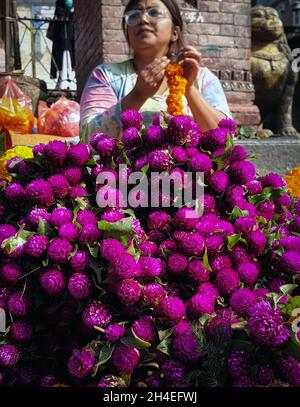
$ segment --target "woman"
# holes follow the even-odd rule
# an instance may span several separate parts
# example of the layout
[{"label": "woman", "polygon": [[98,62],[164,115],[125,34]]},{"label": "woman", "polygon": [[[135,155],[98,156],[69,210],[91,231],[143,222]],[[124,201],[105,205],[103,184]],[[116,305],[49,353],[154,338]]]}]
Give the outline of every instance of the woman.
[{"label": "woman", "polygon": [[231,116],[223,89],[217,77],[207,68],[201,67],[201,54],[194,48],[190,46],[184,46],[182,38],[183,23],[176,0],[130,0],[124,12],[123,19],[123,30],[133,54],[133,58],[122,63],[104,64],[97,66],[91,75],[84,89],[81,100],[81,141],[88,143],[89,137],[96,131],[102,131],[118,139],[121,129],[120,116],[121,112],[130,109],[135,109],[141,111],[146,124],[150,124],[154,114],[162,110],[167,110],[166,101],[168,90],[165,69],[175,54],[179,63],[183,66],[185,76],[188,82],[184,99],[185,114],[192,115],[204,131],[209,129],[216,128],[219,121],[226,116]]},{"label": "woman", "polygon": [[59,75],[57,83],[57,89],[66,90],[64,89],[76,90],[77,88],[74,69],[75,63],[75,48],[74,25],[73,19],[74,9],[73,0],[56,0],[55,19],[53,22],[53,31],[50,38],[53,42],[52,52],[51,69],[50,77],[54,80],[57,76],[57,71],[59,71]]}]

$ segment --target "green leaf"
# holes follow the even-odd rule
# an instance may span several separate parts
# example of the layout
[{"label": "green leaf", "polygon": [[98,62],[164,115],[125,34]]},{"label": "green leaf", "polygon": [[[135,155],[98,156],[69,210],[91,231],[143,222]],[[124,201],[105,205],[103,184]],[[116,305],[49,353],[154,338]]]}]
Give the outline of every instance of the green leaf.
[{"label": "green leaf", "polygon": [[120,341],[125,345],[130,348],[145,349],[151,347],[151,343],[144,341],[135,335],[133,331],[131,330],[133,336],[131,336],[123,337]]},{"label": "green leaf", "polygon": [[205,250],[205,252],[203,256],[202,262],[202,266],[206,269],[210,271],[212,271],[211,267],[209,263],[207,251],[207,247]]},{"label": "green leaf", "polygon": [[296,339],[292,337],[292,339],[283,347],[283,351],[290,356],[291,356],[300,361],[300,344]]},{"label": "green leaf", "polygon": [[49,224],[41,217],[39,217],[39,222],[37,232],[40,235],[47,235],[50,231],[51,229]]},{"label": "green leaf", "polygon": [[288,299],[281,311],[282,314],[288,317],[291,317],[292,314],[294,309],[300,308],[300,296],[289,297]]},{"label": "green leaf", "polygon": [[241,234],[235,234],[230,236],[229,236],[226,238],[227,242],[227,246],[230,251],[240,240],[242,236]]},{"label": "green leaf", "polygon": [[149,164],[147,164],[143,166],[140,171],[144,174],[146,174],[149,168]]},{"label": "green leaf", "polygon": [[250,196],[248,197],[248,201],[253,204],[256,205],[260,202],[266,200],[270,200],[275,201],[277,200],[288,191],[287,190],[286,188],[265,187],[262,192],[261,194],[253,195],[255,196]]},{"label": "green leaf", "polygon": [[286,284],[280,287],[280,291],[285,295],[289,294],[295,289],[299,286],[295,284]]},{"label": "green leaf", "polygon": [[94,158],[90,159],[85,163],[86,168],[87,167],[91,167],[96,166],[96,162]]},{"label": "green leaf", "polygon": [[88,243],[87,247],[88,245],[88,249],[90,253],[93,258],[97,258],[98,257],[99,247],[98,245],[91,247]]},{"label": "green leaf", "polygon": [[167,328],[169,329],[162,330],[158,330],[159,340],[162,341],[168,338],[172,335],[173,329],[171,328]]},{"label": "green leaf", "polygon": [[111,223],[103,220],[98,222],[98,228],[102,231],[104,238],[113,238],[119,240],[123,245],[127,246],[131,237],[134,235],[133,224],[133,217],[127,217],[117,222]]},{"label": "green leaf", "polygon": [[18,232],[14,236],[4,240],[2,243],[1,248],[7,250],[9,254],[13,252],[19,247],[25,244],[29,237],[30,237],[36,234],[37,233],[33,232],[27,231],[23,229],[22,225]]},{"label": "green leaf", "polygon": [[160,343],[156,348],[156,349],[165,354],[169,356],[170,356],[170,347],[172,340],[173,339],[168,338],[160,342]]},{"label": "green leaf", "polygon": [[233,222],[237,219],[244,217],[249,216],[249,212],[246,210],[242,210],[236,206],[235,205],[231,213],[230,217],[230,221]]},{"label": "green leaf", "polygon": [[49,265],[49,258],[47,257],[46,259],[42,260],[42,264],[45,268],[46,267]]},{"label": "green leaf", "polygon": [[117,344],[109,343],[102,347],[99,353],[99,356],[98,361],[95,366],[94,369],[92,376],[96,376],[97,373],[100,366],[104,365],[111,357],[113,352],[116,345]]}]

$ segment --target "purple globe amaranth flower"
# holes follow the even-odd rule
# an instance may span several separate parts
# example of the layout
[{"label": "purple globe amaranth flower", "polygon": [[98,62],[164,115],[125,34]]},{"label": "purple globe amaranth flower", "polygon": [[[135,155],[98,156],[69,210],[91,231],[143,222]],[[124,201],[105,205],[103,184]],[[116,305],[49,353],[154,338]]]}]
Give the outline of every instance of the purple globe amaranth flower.
[{"label": "purple globe amaranth flower", "polygon": [[172,145],[185,145],[189,147],[197,147],[199,143],[201,132],[199,125],[195,122],[189,117],[182,115],[179,115],[172,117],[169,123],[168,128],[168,133],[172,141]]},{"label": "purple globe amaranth flower", "polygon": [[235,266],[241,263],[245,263],[249,261],[250,259],[249,255],[246,249],[241,245],[237,244],[232,249],[229,255],[232,262],[233,266]]},{"label": "purple globe amaranth flower", "polygon": [[88,251],[84,250],[78,250],[72,257],[70,261],[71,268],[75,271],[79,273],[83,273],[87,271],[90,265],[90,256]]},{"label": "purple globe amaranth flower", "polygon": [[97,385],[97,387],[104,387],[102,388],[111,387],[109,388],[118,387],[127,387],[125,381],[120,377],[114,375],[108,374],[109,375],[105,375],[102,377]]},{"label": "purple globe amaranth flower", "polygon": [[118,341],[125,335],[126,329],[125,327],[117,323],[116,323],[109,325],[105,330],[105,339],[111,342],[116,342]]},{"label": "purple globe amaranth flower", "polygon": [[70,185],[67,179],[64,175],[60,174],[56,174],[49,177],[48,181],[50,184],[53,192],[56,198],[61,199],[66,198],[69,192]]},{"label": "purple globe amaranth flower", "polygon": [[96,225],[92,224],[87,224],[83,226],[79,232],[79,236],[78,238],[79,242],[83,245],[95,246],[99,242],[100,236],[100,231]]},{"label": "purple globe amaranth flower", "polygon": [[276,211],[275,205],[273,201],[266,200],[261,202],[257,205],[256,211],[257,210],[258,215],[263,217],[268,221],[272,220],[274,218]]},{"label": "purple globe amaranth flower", "polygon": [[148,164],[148,156],[142,156],[138,158],[137,158],[135,162],[134,163],[134,169],[135,171],[139,171],[145,166]]},{"label": "purple globe amaranth flower", "polygon": [[161,211],[159,210],[153,212],[148,215],[148,225],[149,229],[151,229],[156,230],[154,229],[163,230],[169,230],[171,225],[171,220],[170,215],[168,215],[165,211]]},{"label": "purple globe amaranth flower", "polygon": [[145,139],[148,145],[152,147],[159,147],[165,140],[166,135],[164,130],[162,127],[154,125],[152,125],[148,127],[148,128],[145,135]]},{"label": "purple globe amaranth flower", "polygon": [[246,263],[242,263],[237,266],[237,271],[242,281],[246,284],[251,287],[253,287],[257,280],[259,275],[259,270],[257,266],[254,262],[244,262]]},{"label": "purple globe amaranth flower", "polygon": [[110,136],[106,134],[101,132],[97,132],[93,134],[92,134],[89,140],[89,142],[93,149],[96,150],[97,144],[103,137],[108,137]]},{"label": "purple globe amaranth flower", "polygon": [[12,182],[14,183],[10,184],[5,188],[4,195],[9,204],[15,207],[18,206],[24,205],[26,197],[26,192],[23,186],[16,182]]},{"label": "purple globe amaranth flower", "polygon": [[152,316],[146,315],[133,322],[132,326],[132,330],[134,334],[135,335],[144,341],[152,343],[154,340],[156,335],[156,331],[154,321]]},{"label": "purple globe amaranth flower", "polygon": [[172,157],[175,163],[178,164],[184,163],[187,159],[187,153],[185,149],[182,147],[178,146],[172,148]]},{"label": "purple globe amaranth flower", "polygon": [[253,217],[247,216],[239,218],[234,222],[234,227],[236,231],[236,233],[242,233],[246,235],[253,231],[256,226],[256,221]]},{"label": "purple globe amaranth flower", "polygon": [[117,210],[108,210],[101,215],[100,220],[107,221],[107,222],[114,223],[119,221],[124,218],[125,218],[125,214]]},{"label": "purple globe amaranth flower", "polygon": [[188,266],[188,261],[187,257],[182,254],[178,252],[176,252],[169,255],[167,260],[167,264],[168,270],[171,274],[176,275],[184,273]]},{"label": "purple globe amaranth flower", "polygon": [[298,217],[295,217],[289,225],[289,230],[294,231],[292,232],[300,233],[300,216],[296,216]]},{"label": "purple globe amaranth flower", "polygon": [[287,207],[285,208],[290,208],[291,202],[291,198],[289,194],[287,193],[284,194],[278,198],[277,202],[281,205]]},{"label": "purple globe amaranth flower", "polygon": [[219,221],[219,217],[215,214],[206,214],[208,215],[203,215],[198,221],[196,224],[195,229],[197,232],[206,237],[213,234],[217,228],[218,223]]},{"label": "purple globe amaranth flower", "polygon": [[257,382],[259,385],[264,386],[268,386],[274,381],[275,377],[275,372],[274,368],[267,364],[268,365],[263,365],[259,366],[259,367],[256,374]]},{"label": "purple globe amaranth flower", "polygon": [[229,179],[227,174],[223,171],[217,171],[213,173],[212,173],[209,178],[209,185],[216,194],[221,194],[225,192],[228,187],[229,183]]},{"label": "purple globe amaranth flower", "polygon": [[262,183],[258,180],[255,179],[247,183],[246,184],[245,186],[247,190],[247,194],[251,196],[254,195],[256,195],[262,193],[263,188]]},{"label": "purple globe amaranth flower", "polygon": [[90,277],[84,274],[80,273],[74,273],[70,278],[68,282],[68,290],[71,295],[77,300],[83,300],[88,298],[91,292],[92,284]]},{"label": "purple globe amaranth flower", "polygon": [[294,212],[296,216],[300,216],[300,198],[295,198],[294,207]]},{"label": "purple globe amaranth flower", "polygon": [[[110,261],[110,260],[115,258],[120,255],[120,254],[125,253],[125,248],[123,244],[119,241],[115,239],[109,238],[102,241],[100,248],[100,253],[102,257],[106,260]],[[125,257],[128,259],[128,256]]]},{"label": "purple globe amaranth flower", "polygon": [[80,143],[78,144],[71,144],[68,151],[67,155],[67,159],[71,161],[74,165],[79,167],[83,167],[89,159],[90,153],[87,145],[85,144]]},{"label": "purple globe amaranth flower", "polygon": [[140,268],[137,274],[138,278],[153,278],[158,277],[162,275],[164,270],[164,266],[162,260],[158,258],[150,257],[145,257],[141,256],[138,262],[140,266]]},{"label": "purple globe amaranth flower", "polygon": [[195,172],[199,172],[208,173],[212,170],[213,166],[213,163],[210,157],[205,154],[203,154],[199,152],[199,153],[190,159],[189,164],[191,171]]},{"label": "purple globe amaranth flower", "polygon": [[47,207],[53,204],[54,202],[54,197],[53,192],[51,186],[51,184],[43,179],[35,179],[35,180],[29,183],[26,187],[26,194],[31,203],[38,206]]},{"label": "purple globe amaranth flower", "polygon": [[134,348],[130,348],[122,344],[117,344],[113,352],[111,361],[115,369],[119,372],[126,372],[134,370],[136,368],[140,361],[140,353],[138,349]]},{"label": "purple globe amaranth flower", "polygon": [[163,258],[169,253],[171,253],[177,251],[177,244],[174,240],[170,239],[169,239],[162,241],[160,245],[159,246],[159,256]]},{"label": "purple globe amaranth flower", "polygon": [[29,256],[35,258],[39,258],[43,256],[47,251],[48,246],[49,244],[49,240],[47,236],[41,235],[34,235],[30,237],[29,237],[27,241],[24,246],[24,252]]},{"label": "purple globe amaranth flower", "polygon": [[74,166],[69,166],[65,168],[64,167],[63,172],[64,176],[67,178],[68,182],[72,185],[76,185],[80,183],[83,179],[84,175],[83,176],[83,171],[80,167]]},{"label": "purple globe amaranth flower", "polygon": [[300,252],[300,236],[287,236],[280,239],[280,246],[282,246],[285,251],[290,251],[288,250]]},{"label": "purple globe amaranth flower", "polygon": [[300,253],[292,250],[287,250],[289,251],[285,251],[279,260],[278,265],[279,269],[284,272],[288,274],[293,274],[297,275],[300,274]]},{"label": "purple globe amaranth flower", "polygon": [[176,228],[184,230],[194,230],[199,221],[199,217],[196,210],[192,208],[180,208],[176,213],[173,219],[173,223]]},{"label": "purple globe amaranth flower", "polygon": [[94,353],[86,348],[84,348],[84,349],[80,351],[76,349],[73,352],[68,362],[68,370],[71,375],[77,378],[82,379],[90,375],[93,371],[93,370],[95,363],[95,358]]},{"label": "purple globe amaranth flower", "polygon": [[70,242],[74,242],[77,239],[79,231],[77,227],[74,223],[70,222],[69,222],[60,226],[58,232],[60,238],[63,239],[64,239]]},{"label": "purple globe amaranth flower", "polygon": [[187,374],[186,369],[179,361],[175,360],[166,360],[162,365],[161,369],[163,376],[164,382],[173,386],[177,386],[186,381],[186,376]]},{"label": "purple globe amaranth flower", "polygon": [[141,137],[139,132],[137,128],[133,127],[130,127],[123,130],[121,138],[121,140],[124,145],[127,149],[134,148],[132,147],[138,146],[141,141]]},{"label": "purple globe amaranth flower", "polygon": [[221,309],[216,311],[216,316],[212,317],[209,321],[206,327],[205,332],[208,338],[213,341],[217,341],[217,342],[221,339],[228,339],[232,337],[232,330],[231,326],[233,322],[238,322],[238,321],[231,309]]},{"label": "purple globe amaranth flower", "polygon": [[244,188],[242,186],[236,185],[234,186],[229,186],[227,190],[226,191],[226,201],[228,204],[229,205],[233,207],[238,205],[238,204],[243,198],[245,194]]},{"label": "purple globe amaranth flower", "polygon": [[205,242],[206,249],[209,256],[213,256],[217,254],[218,252],[222,252],[224,247],[224,241],[222,237],[218,235],[212,235],[214,236],[210,236],[206,237]]},{"label": "purple globe amaranth flower", "polygon": [[120,117],[123,129],[128,129],[126,128],[134,127],[138,130],[140,130],[143,124],[143,117],[139,111],[132,109],[130,109],[123,112],[122,113]]},{"label": "purple globe amaranth flower", "polygon": [[149,166],[151,171],[156,171],[161,172],[166,171],[170,171],[173,165],[173,161],[172,157],[168,151],[169,150],[155,150],[151,152],[150,151],[148,158]]},{"label": "purple globe amaranth flower", "polygon": [[88,194],[86,188],[80,185],[75,185],[70,188],[69,194],[72,199],[75,200],[76,198],[88,196],[86,195]]},{"label": "purple globe amaranth flower", "polygon": [[48,256],[52,262],[62,264],[67,262],[70,254],[72,251],[72,245],[67,240],[58,238],[56,238],[49,244],[48,251]]},{"label": "purple globe amaranth flower", "polygon": [[218,124],[218,127],[223,128],[223,127],[231,131],[231,132],[235,132],[237,129],[237,125],[234,120],[228,117],[225,118],[220,120]]},{"label": "purple globe amaranth flower", "polygon": [[190,332],[191,330],[191,326],[189,321],[183,320],[174,326],[172,332],[175,337],[179,336],[187,332]]},{"label": "purple globe amaranth flower", "polygon": [[159,303],[156,309],[156,313],[158,318],[161,323],[168,325],[174,325],[180,322],[185,316],[186,311],[185,310],[185,306],[183,302],[180,298],[176,297],[163,297]]},{"label": "purple globe amaranth flower", "polygon": [[296,359],[291,356],[286,357],[288,358],[282,358],[281,361],[281,370],[286,381],[293,386],[298,387],[300,387],[300,364],[299,360]]},{"label": "purple globe amaranth flower", "polygon": [[177,240],[178,248],[184,252],[186,254],[190,256],[200,256],[202,253],[204,249],[205,245],[205,241],[202,235],[201,235],[197,232],[182,232],[182,233],[179,239],[175,239]]},{"label": "purple globe amaranth flower", "polygon": [[278,347],[283,345],[289,341],[291,335],[289,329],[283,325],[284,323],[283,317],[280,314],[280,310],[275,310],[271,307],[270,303],[266,301],[262,301],[257,303],[250,308],[249,313],[248,326],[250,334],[253,338],[255,342],[262,346],[271,346]]},{"label": "purple globe amaranth flower", "polygon": [[230,160],[231,164],[233,162],[242,161],[246,160],[247,156],[247,149],[243,146],[239,145],[235,145],[232,149],[229,160]]},{"label": "purple globe amaranth flower", "polygon": [[184,364],[191,365],[198,363],[201,357],[200,345],[194,333],[188,330],[187,332],[180,335],[175,338],[172,343],[172,354],[176,360],[178,360]]},{"label": "purple globe amaranth flower", "polygon": [[240,349],[241,350],[236,350],[232,352],[227,361],[227,369],[230,376],[234,379],[238,379],[241,377],[247,376],[250,368],[249,358],[249,354],[244,350]]},{"label": "purple globe amaranth flower", "polygon": [[101,328],[105,328],[110,322],[112,318],[110,311],[99,301],[95,301],[91,303],[85,308],[85,309],[82,315],[83,321],[86,326],[92,328],[95,326],[97,326]]},{"label": "purple globe amaranth flower", "polygon": [[234,292],[231,296],[230,300],[230,304],[232,308],[238,315],[243,316],[247,316],[251,307],[251,306],[257,303],[257,297],[254,292],[247,288],[241,288]]},{"label": "purple globe amaranth flower", "polygon": [[255,230],[251,232],[250,232],[247,237],[247,241],[249,245],[251,252],[252,252],[257,256],[262,255],[266,247],[267,243],[267,238],[263,232],[259,230]]},{"label": "purple globe amaranth flower", "polygon": [[38,377],[36,369],[28,365],[26,365],[19,368],[19,378],[21,383],[25,385],[35,385]]},{"label": "purple globe amaranth flower", "polygon": [[198,293],[203,294],[213,299],[214,300],[216,300],[219,295],[219,293],[218,289],[213,283],[209,282],[205,282],[198,287]]},{"label": "purple globe amaranth flower", "polygon": [[217,224],[218,235],[222,237],[222,238],[226,238],[228,236],[235,234],[234,228],[231,222],[223,220],[219,220]]},{"label": "purple globe amaranth flower", "polygon": [[228,130],[225,128],[215,128],[217,129],[212,129],[203,133],[201,140],[201,148],[207,151],[214,152],[224,147],[225,147],[227,139],[227,134]]},{"label": "purple globe amaranth flower", "polygon": [[2,281],[6,284],[13,284],[17,282],[22,275],[22,270],[19,264],[15,262],[9,262],[7,263],[2,265],[0,269],[0,276]]},{"label": "purple globe amaranth flower", "polygon": [[46,146],[46,144],[42,143],[39,144],[34,146],[32,150],[33,152],[33,154],[35,158],[40,154],[42,155]]},{"label": "purple globe amaranth flower", "polygon": [[225,268],[217,272],[216,279],[216,284],[222,295],[227,295],[231,294],[235,291],[236,291],[240,282],[239,274],[232,269],[230,268]]},{"label": "purple globe amaranth flower", "polygon": [[213,195],[209,194],[204,194],[203,208],[204,214],[210,214],[216,212],[216,203],[215,198]]},{"label": "purple globe amaranth flower", "polygon": [[14,345],[10,344],[1,344],[0,347],[0,366],[7,367],[12,367],[18,364],[19,360],[20,360],[21,354],[20,350]]},{"label": "purple globe amaranth flower", "polygon": [[267,187],[282,188],[286,187],[286,182],[283,177],[276,173],[272,173],[272,172],[267,174],[260,179],[262,183],[263,187]]},{"label": "purple globe amaranth flower", "polygon": [[194,295],[188,300],[187,307],[188,312],[191,317],[191,318],[196,319],[206,314],[211,314],[214,312],[215,300],[214,298],[207,294],[203,293],[197,293]]},{"label": "purple globe amaranth flower", "polygon": [[124,279],[123,281],[118,284],[116,294],[119,300],[124,304],[129,306],[134,304],[138,302],[142,294],[142,288],[137,282],[137,281],[130,279]]},{"label": "purple globe amaranth flower", "polygon": [[244,185],[248,183],[255,178],[255,166],[251,162],[244,160],[243,161],[239,161],[233,162],[230,166],[228,174],[230,179],[232,183],[240,185]]},{"label": "purple globe amaranth flower", "polygon": [[232,264],[232,262],[229,256],[224,254],[217,254],[217,255],[213,257],[210,261],[210,264],[211,268],[215,273],[223,269],[224,268],[231,268]]},{"label": "purple globe amaranth flower", "polygon": [[27,317],[29,313],[30,309],[30,304],[29,299],[27,295],[22,293],[23,292],[17,292],[12,294],[8,297],[7,306],[8,311],[10,312],[13,317]]},{"label": "purple globe amaranth flower", "polygon": [[45,147],[43,150],[43,159],[44,159],[47,166],[55,168],[56,167],[62,167],[65,163],[67,156],[68,148],[65,142],[57,140],[53,140],[55,141],[50,141]]},{"label": "purple globe amaranth flower", "polygon": [[51,216],[45,209],[41,208],[35,208],[37,209],[32,209],[27,216],[27,219],[31,227],[36,228],[34,229],[38,228],[40,220],[41,219],[46,222],[49,222],[50,220],[50,216]]},{"label": "purple globe amaranth flower", "polygon": [[62,225],[66,223],[72,222],[73,218],[73,214],[71,210],[65,207],[57,207],[59,208],[54,208],[51,214],[50,222],[52,226],[59,228]]},{"label": "purple globe amaranth flower", "polygon": [[61,271],[57,269],[49,269],[41,273],[39,280],[42,287],[50,296],[54,296],[62,294],[64,290],[66,283],[65,277]]},{"label": "purple globe amaranth flower", "polygon": [[280,293],[280,287],[288,283],[287,282],[284,278],[274,278],[268,285],[269,290],[272,292],[276,293]]},{"label": "purple globe amaranth flower", "polygon": [[12,323],[10,327],[10,331],[9,332],[12,339],[18,342],[24,342],[28,341],[32,338],[33,332],[33,328],[32,324],[28,321],[24,320],[17,320]]},{"label": "purple globe amaranth flower", "polygon": [[124,252],[120,252],[116,258],[112,259],[112,263],[113,269],[112,268],[113,275],[119,278],[123,279],[132,277],[137,274],[138,268],[137,262],[135,260],[133,256],[129,254]]},{"label": "purple globe amaranth flower", "polygon": [[153,307],[158,305],[162,298],[166,297],[167,294],[163,286],[157,283],[150,283],[144,285],[142,293],[142,302],[145,306],[149,306]]},{"label": "purple globe amaranth flower", "polygon": [[51,387],[57,383],[57,379],[56,376],[52,375],[47,375],[42,378],[40,383],[40,387]]},{"label": "purple globe amaranth flower", "polygon": [[102,161],[110,161],[115,153],[116,153],[118,148],[117,145],[116,140],[111,137],[103,135],[99,140],[96,147],[96,151],[99,155]]},{"label": "purple globe amaranth flower", "polygon": [[153,257],[158,257],[159,253],[159,250],[157,245],[156,244],[156,243],[148,241],[144,241],[138,245],[139,250],[140,250],[142,255],[144,256]]},{"label": "purple globe amaranth flower", "polygon": [[206,268],[203,267],[203,264],[201,260],[200,260],[195,259],[190,261],[188,265],[188,269],[186,274],[188,278],[191,282],[195,283],[198,285],[203,283],[209,281],[210,277],[210,271]]}]

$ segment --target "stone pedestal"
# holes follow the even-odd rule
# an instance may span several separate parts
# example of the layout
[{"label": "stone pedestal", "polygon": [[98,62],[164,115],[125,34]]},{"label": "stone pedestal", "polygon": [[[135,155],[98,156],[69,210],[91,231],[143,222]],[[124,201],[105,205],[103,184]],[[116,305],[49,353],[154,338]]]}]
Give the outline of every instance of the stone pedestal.
[{"label": "stone pedestal", "polygon": [[[251,0],[239,0],[237,4],[234,0],[215,1],[211,0],[178,0],[185,23],[185,40],[187,44],[194,46],[202,52],[203,64],[213,71],[221,81],[227,96],[231,110],[238,124],[245,126],[251,131],[255,130],[260,120],[258,108],[253,104],[254,98],[254,90],[250,70],[251,36],[250,16]],[[121,28],[121,23],[124,7],[128,0],[75,0],[76,46],[77,72],[77,80],[80,94],[88,75],[97,64],[104,62],[117,62],[128,58],[129,50]]]}]

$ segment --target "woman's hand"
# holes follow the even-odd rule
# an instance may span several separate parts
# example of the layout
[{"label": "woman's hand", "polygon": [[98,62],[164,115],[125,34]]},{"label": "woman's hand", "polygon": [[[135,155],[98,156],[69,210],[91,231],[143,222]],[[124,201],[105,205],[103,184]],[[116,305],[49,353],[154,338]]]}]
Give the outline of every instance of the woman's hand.
[{"label": "woman's hand", "polygon": [[198,75],[201,65],[201,53],[198,52],[194,47],[190,46],[185,46],[187,47],[182,48],[179,53],[178,56],[178,63],[183,66],[182,67],[184,71],[184,75],[188,82],[187,85],[186,89],[189,90],[193,85]]},{"label": "woman's hand", "polygon": [[134,89],[137,94],[145,96],[147,98],[153,96],[158,90],[165,75],[165,67],[171,62],[168,58],[164,56],[164,57],[157,58],[152,62],[145,67],[138,75],[137,81]]}]

